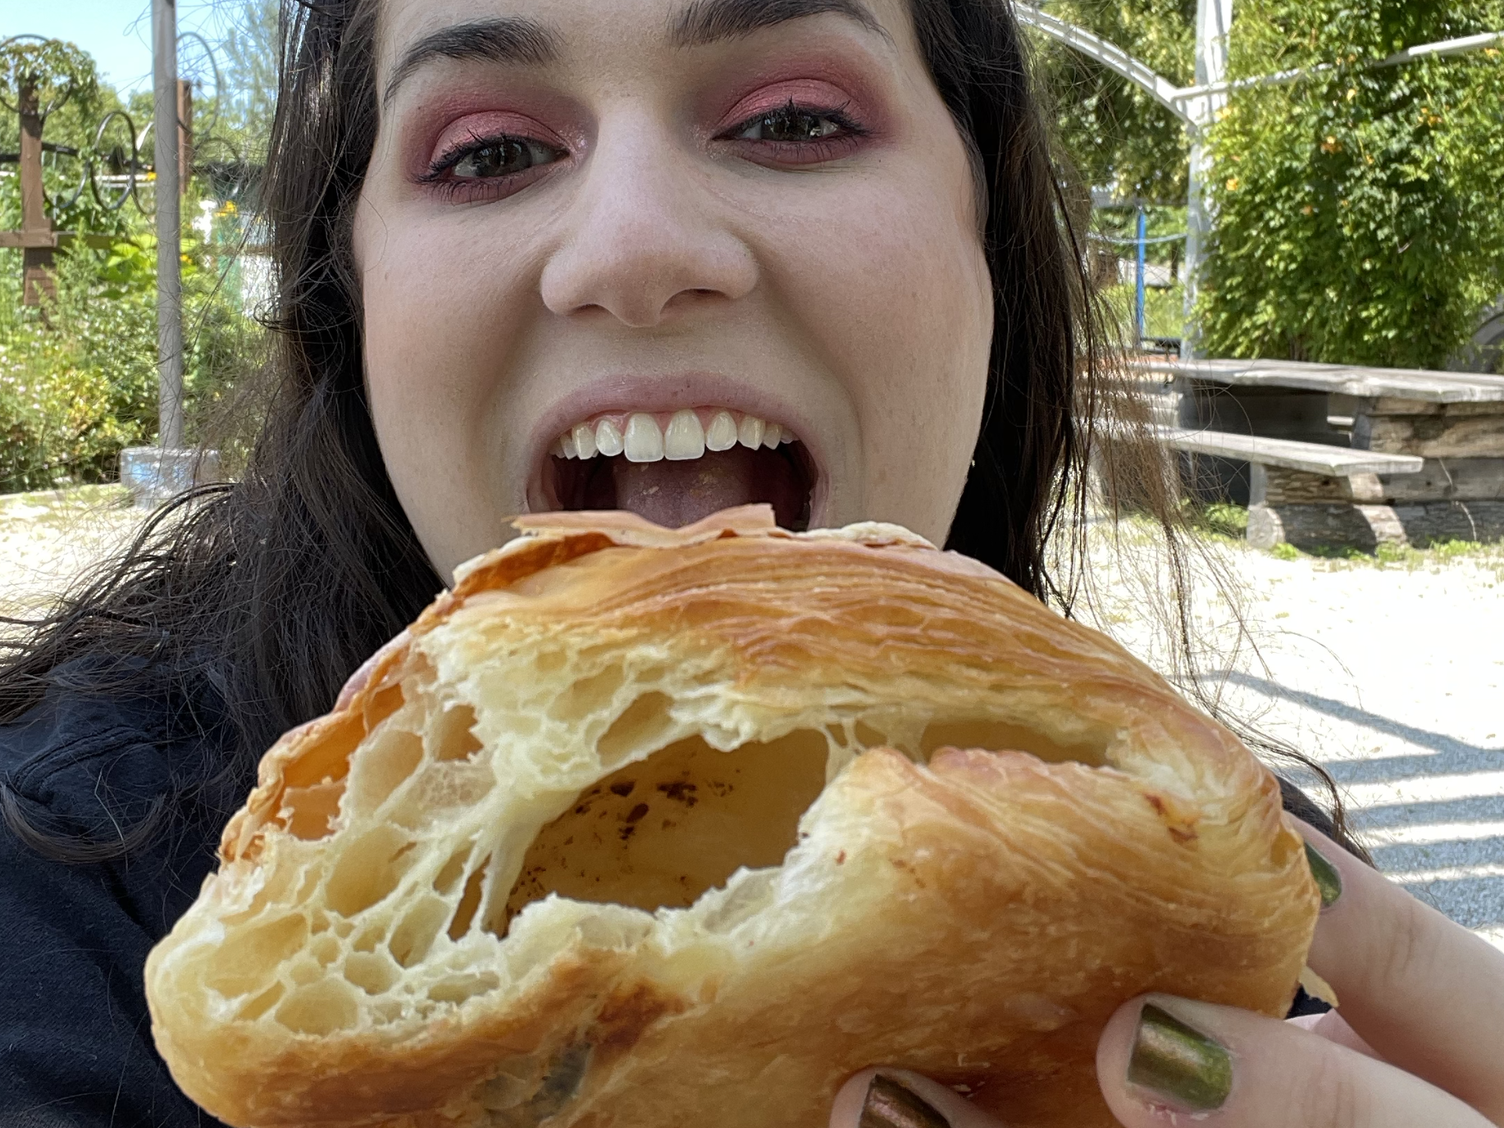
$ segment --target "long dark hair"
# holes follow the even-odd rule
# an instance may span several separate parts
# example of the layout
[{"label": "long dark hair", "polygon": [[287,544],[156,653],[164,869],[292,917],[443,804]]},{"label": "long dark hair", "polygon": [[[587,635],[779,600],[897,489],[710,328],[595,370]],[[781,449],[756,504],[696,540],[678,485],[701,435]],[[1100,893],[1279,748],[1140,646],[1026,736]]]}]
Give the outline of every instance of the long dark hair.
[{"label": "long dark hair", "polygon": [[[264,422],[238,481],[195,491],[159,511],[123,556],[17,640],[0,666],[0,724],[35,706],[70,659],[89,655],[88,689],[110,693],[139,678],[143,662],[187,693],[208,686],[231,733],[218,777],[248,783],[254,760],[281,732],[328,709],[345,679],[373,650],[404,627],[443,586],[399,505],[380,456],[363,385],[360,293],[351,262],[351,220],[376,135],[375,40],[377,0],[283,0],[281,87],[262,195],[277,277],[270,390]],[[1047,567],[1047,546],[1058,524],[1082,525],[1094,422],[1115,392],[1080,242],[1085,214],[1066,194],[1043,113],[1031,90],[1026,46],[1005,0],[911,0],[918,40],[941,95],[971,151],[995,302],[995,324],[985,417],[948,546],[986,562],[1030,592],[1068,609],[1073,591]],[[0,814],[13,833],[53,858],[82,861],[124,854],[154,835],[151,818],[107,844],[52,835],[19,793],[0,780]],[[1138,496],[1169,530],[1174,508],[1162,474],[1150,472]],[[1131,400],[1117,394],[1118,422],[1134,420]]]}]

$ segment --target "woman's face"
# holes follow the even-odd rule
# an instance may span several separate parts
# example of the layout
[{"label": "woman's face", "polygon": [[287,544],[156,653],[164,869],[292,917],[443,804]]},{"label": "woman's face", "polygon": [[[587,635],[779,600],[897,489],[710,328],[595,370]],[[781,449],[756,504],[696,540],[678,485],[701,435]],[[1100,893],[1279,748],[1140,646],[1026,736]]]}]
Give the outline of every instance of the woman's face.
[{"label": "woman's face", "polygon": [[790,528],[892,520],[942,542],[964,484],[981,417],[993,311],[966,149],[923,63],[903,0],[382,0],[377,79],[382,121],[353,232],[363,290],[366,376],[375,426],[390,477],[421,542],[441,572],[510,538],[509,518],[524,511],[624,508],[671,526],[731,505],[767,500]]}]

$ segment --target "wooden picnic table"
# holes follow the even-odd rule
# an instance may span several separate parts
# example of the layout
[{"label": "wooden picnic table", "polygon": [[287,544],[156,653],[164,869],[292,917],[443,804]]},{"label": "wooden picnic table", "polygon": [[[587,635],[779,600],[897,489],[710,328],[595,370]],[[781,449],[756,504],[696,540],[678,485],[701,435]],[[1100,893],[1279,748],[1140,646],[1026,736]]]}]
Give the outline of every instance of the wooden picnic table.
[{"label": "wooden picnic table", "polygon": [[1186,378],[1207,384],[1231,387],[1270,387],[1301,390],[1361,398],[1383,398],[1439,404],[1472,403],[1504,404],[1504,376],[1414,369],[1382,368],[1286,361],[1210,359],[1185,361],[1174,358],[1151,358],[1137,363],[1144,371],[1163,375],[1171,379]]},{"label": "wooden picnic table", "polygon": [[[1314,528],[1308,540],[1358,544],[1442,538],[1489,539],[1504,537],[1504,376],[1269,360],[1146,358],[1134,363],[1155,389],[1178,396],[1172,415],[1180,430],[1179,450],[1198,452],[1194,473],[1200,492],[1271,510],[1257,519],[1283,525],[1285,533]],[[1321,460],[1309,456],[1319,446],[1421,458],[1420,470],[1394,462],[1389,472],[1329,474],[1312,471]],[[1312,465],[1296,470],[1303,457],[1292,447],[1293,461],[1243,454],[1242,446],[1261,452],[1262,447],[1235,440],[1238,435],[1310,445],[1303,459]],[[1202,443],[1186,436],[1186,432],[1209,434]]]}]

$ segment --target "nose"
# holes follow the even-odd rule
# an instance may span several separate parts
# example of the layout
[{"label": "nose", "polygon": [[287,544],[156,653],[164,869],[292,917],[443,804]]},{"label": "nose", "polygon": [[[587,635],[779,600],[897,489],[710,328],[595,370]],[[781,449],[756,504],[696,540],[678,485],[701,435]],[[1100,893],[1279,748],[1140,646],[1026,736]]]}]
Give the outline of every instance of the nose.
[{"label": "nose", "polygon": [[585,165],[581,189],[568,214],[565,237],[545,265],[540,285],[545,306],[559,316],[601,309],[631,328],[650,328],[663,323],[677,311],[708,302],[733,301],[750,293],[757,283],[757,265],[749,246],[728,226],[729,212],[709,191],[691,153],[683,152],[667,132],[644,122],[610,131],[603,121],[598,144]]}]

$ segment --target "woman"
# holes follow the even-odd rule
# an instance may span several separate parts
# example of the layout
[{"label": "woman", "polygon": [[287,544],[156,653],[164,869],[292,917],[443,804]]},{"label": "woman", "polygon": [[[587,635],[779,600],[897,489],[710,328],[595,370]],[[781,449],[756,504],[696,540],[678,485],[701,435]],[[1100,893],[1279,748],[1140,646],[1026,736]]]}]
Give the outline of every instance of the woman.
[{"label": "woman", "polygon": [[[0,687],[5,1036],[0,1043],[0,1110],[5,1123],[133,1126],[205,1123],[174,1090],[150,1044],[140,978],[145,953],[185,908],[209,868],[216,830],[250,785],[255,757],[283,729],[325,710],[359,662],[416,615],[458,562],[507,538],[507,515],[526,509],[622,506],[673,524],[738,501],[769,500],[789,525],[892,519],[990,563],[1042,598],[1052,593],[1043,544],[1079,479],[1100,379],[1078,254],[1011,17],[995,0],[307,0],[289,12],[282,97],[264,196],[278,257],[278,389],[242,480],[159,522],[124,560],[15,651]],[[1183,1111],[1226,1125],[1467,1125],[1504,1120],[1504,1089],[1495,1060],[1504,1029],[1504,957],[1422,908],[1312,832],[1335,901],[1319,931],[1313,962],[1339,988],[1357,1033],[1330,1015],[1313,1032],[1179,999],[1130,1002],[1102,1038],[1101,1086],[1127,1125],[1178,1123]],[[837,1125],[982,1124],[974,1108],[918,1077],[857,1076],[831,1112]],[[1361,1037],[1395,1064],[1372,1061]]]}]

